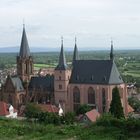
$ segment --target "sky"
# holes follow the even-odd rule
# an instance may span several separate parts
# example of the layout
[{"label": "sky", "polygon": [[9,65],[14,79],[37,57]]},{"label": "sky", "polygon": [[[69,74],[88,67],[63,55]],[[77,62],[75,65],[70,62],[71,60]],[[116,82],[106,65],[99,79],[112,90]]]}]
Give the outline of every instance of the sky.
[{"label": "sky", "polygon": [[75,35],[77,38],[77,44],[78,48],[103,49],[110,49],[110,41],[112,37],[115,49],[140,49],[140,0],[0,0],[0,47],[7,47],[20,46],[22,30],[24,21],[29,44],[29,46],[34,47],[59,48],[61,41],[61,35],[64,39],[64,48],[74,48],[74,41]]}]

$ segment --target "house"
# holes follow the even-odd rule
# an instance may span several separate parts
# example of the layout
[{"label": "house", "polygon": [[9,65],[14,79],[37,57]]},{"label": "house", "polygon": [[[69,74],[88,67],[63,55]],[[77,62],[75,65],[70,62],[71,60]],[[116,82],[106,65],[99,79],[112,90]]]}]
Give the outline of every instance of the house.
[{"label": "house", "polygon": [[100,116],[100,113],[95,109],[90,110],[92,111],[87,112],[83,115],[81,116],[79,120],[81,123],[88,124],[95,122]]}]

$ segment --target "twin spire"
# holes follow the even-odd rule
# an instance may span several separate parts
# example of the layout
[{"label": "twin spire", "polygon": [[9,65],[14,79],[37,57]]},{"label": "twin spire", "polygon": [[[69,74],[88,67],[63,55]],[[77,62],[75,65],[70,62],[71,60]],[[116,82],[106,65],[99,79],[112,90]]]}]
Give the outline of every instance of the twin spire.
[{"label": "twin spire", "polygon": [[[68,69],[67,62],[66,64],[66,59],[63,46],[63,37],[61,37],[61,49],[59,58],[59,62],[56,68],[56,70],[64,70]],[[75,61],[79,59],[79,58],[77,46],[76,42],[77,40],[75,37],[75,44],[73,57],[72,66],[74,62]]]},{"label": "twin spire", "polygon": [[27,38],[25,28],[25,24],[23,24],[23,30],[21,42],[19,56],[22,58],[28,58],[30,55],[30,51]]}]

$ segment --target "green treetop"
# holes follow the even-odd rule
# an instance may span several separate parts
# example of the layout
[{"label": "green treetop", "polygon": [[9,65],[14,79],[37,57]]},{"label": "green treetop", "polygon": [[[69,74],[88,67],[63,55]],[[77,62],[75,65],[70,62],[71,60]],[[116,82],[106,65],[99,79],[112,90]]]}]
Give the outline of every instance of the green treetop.
[{"label": "green treetop", "polygon": [[123,109],[121,102],[120,96],[119,93],[119,89],[116,87],[115,87],[112,92],[112,101],[111,102],[109,111],[114,117],[119,118],[124,118],[124,114]]}]

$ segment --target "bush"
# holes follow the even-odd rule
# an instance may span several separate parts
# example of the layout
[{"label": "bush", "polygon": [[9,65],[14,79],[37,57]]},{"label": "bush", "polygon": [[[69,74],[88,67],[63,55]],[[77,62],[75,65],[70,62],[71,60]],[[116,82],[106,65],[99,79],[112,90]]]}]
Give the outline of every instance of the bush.
[{"label": "bush", "polygon": [[139,136],[140,138],[140,119],[128,118],[130,119],[119,119],[114,117],[110,114],[106,114],[102,115],[99,119],[97,119],[96,125],[98,126],[102,126],[106,127],[115,128],[119,129],[121,132],[118,137],[118,139],[122,139],[127,136],[129,136],[136,133],[138,138]]},{"label": "bush", "polygon": [[40,108],[36,106],[37,105],[33,103],[29,103],[26,105],[25,112],[25,117],[27,117],[27,119],[31,119],[32,118],[37,119],[39,114],[40,114],[41,110]]},{"label": "bush", "polygon": [[79,107],[76,113],[77,115],[84,114],[92,109],[91,107],[86,104],[82,105],[79,106],[81,107]]},{"label": "bush", "polygon": [[140,112],[140,100],[138,100],[138,99],[134,97],[132,97],[128,98],[128,100],[129,104],[133,107],[136,112]]},{"label": "bush", "polygon": [[57,114],[53,113],[45,112],[41,112],[38,116],[38,122],[48,124],[60,124],[60,118]]},{"label": "bush", "polygon": [[63,121],[67,124],[73,124],[75,120],[75,113],[71,112],[68,112],[68,114],[67,112],[63,118]]},{"label": "bush", "polygon": [[108,127],[106,126],[121,128],[125,128],[126,126],[125,127],[126,123],[126,120],[124,119],[118,119],[113,116],[110,114],[106,114],[102,115],[98,120],[97,118],[97,123],[96,124],[100,126],[103,126]]}]

